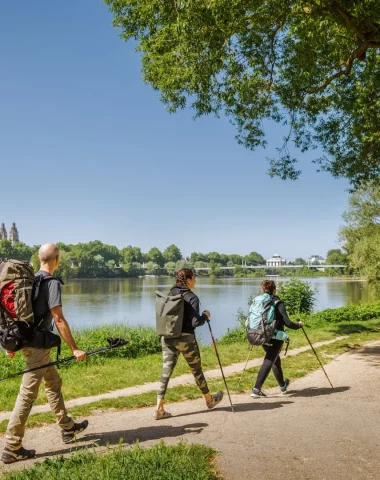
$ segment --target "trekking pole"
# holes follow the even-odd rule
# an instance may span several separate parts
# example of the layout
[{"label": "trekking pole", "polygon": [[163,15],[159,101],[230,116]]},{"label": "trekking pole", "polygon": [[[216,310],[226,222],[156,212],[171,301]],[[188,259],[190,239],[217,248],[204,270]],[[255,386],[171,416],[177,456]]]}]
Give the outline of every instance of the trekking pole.
[{"label": "trekking pole", "polygon": [[222,375],[227,392],[231,406],[232,411],[234,414],[234,408],[231,399],[229,390],[224,373],[223,371],[221,362],[215,339],[213,335],[209,319],[207,319],[207,321],[210,333],[214,347],[215,351],[218,361]]},{"label": "trekking pole", "polygon": [[[53,361],[43,365],[24,370],[14,374],[9,375],[0,379],[2,381],[16,377],[34,371],[52,366],[54,366],[72,361],[76,359],[75,355],[58,360]],[[120,338],[114,338],[108,337],[107,341],[109,345],[85,352],[87,357],[96,354],[103,352],[108,351],[115,348],[127,345],[130,341]]]},{"label": "trekking pole", "polygon": [[332,389],[334,388],[323,366],[308,336],[303,326],[303,324],[301,327],[310,346],[318,361],[329,383]]},{"label": "trekking pole", "polygon": [[238,383],[238,387],[237,387],[239,390],[241,382],[244,374],[247,367],[248,362],[253,348],[253,345],[251,345],[249,350],[245,366],[242,373]]}]

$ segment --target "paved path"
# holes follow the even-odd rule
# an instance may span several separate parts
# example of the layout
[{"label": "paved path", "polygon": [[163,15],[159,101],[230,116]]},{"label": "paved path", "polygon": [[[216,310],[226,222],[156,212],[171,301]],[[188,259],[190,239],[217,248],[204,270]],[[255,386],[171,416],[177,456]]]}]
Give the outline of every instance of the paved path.
[{"label": "paved path", "polygon": [[[105,399],[111,399],[115,398],[141,394],[157,390],[158,382],[152,382],[144,384],[117,390],[97,395],[84,397],[71,400],[65,402],[68,409],[75,406],[88,404]],[[190,374],[186,374],[170,379],[170,387],[194,383],[194,377]],[[223,368],[225,375],[230,375],[241,372],[244,368],[246,362],[229,365]],[[205,371],[206,378],[221,378],[221,372],[219,368],[212,370]],[[49,404],[36,406],[32,410],[32,414],[41,413],[50,411]],[[289,350],[286,356],[293,356],[308,350],[310,350],[310,346],[306,346],[295,349]],[[330,344],[348,337],[346,336],[341,336],[332,340],[316,343],[313,346],[318,347]],[[262,358],[251,360],[248,364],[247,368],[251,368],[262,364]],[[10,418],[11,412],[2,412],[0,415],[0,422]]]},{"label": "paved path", "polygon": [[[231,413],[227,400],[223,400],[222,407],[206,412],[202,400],[189,401],[167,406],[174,416],[168,420],[157,422],[152,419],[154,408],[146,408],[138,410],[99,413],[90,417],[90,425],[86,435],[77,443],[82,446],[97,443],[102,448],[109,443],[116,446],[120,438],[128,445],[138,440],[144,447],[163,439],[168,443],[176,443],[180,440],[210,445],[219,451],[217,466],[226,480],[380,480],[380,401],[380,341],[367,344],[364,348],[342,355],[325,367],[335,388],[329,388],[326,378],[320,370],[294,382],[289,396],[279,396],[276,389],[270,391],[270,398],[254,401],[247,395],[234,395],[233,400],[236,405],[236,414]],[[71,452],[61,442],[58,427],[49,426],[39,429],[29,430],[26,435],[25,445],[38,451],[40,458]],[[31,465],[32,461],[10,467],[19,468]],[[0,438],[0,449],[4,444],[3,437]]]}]

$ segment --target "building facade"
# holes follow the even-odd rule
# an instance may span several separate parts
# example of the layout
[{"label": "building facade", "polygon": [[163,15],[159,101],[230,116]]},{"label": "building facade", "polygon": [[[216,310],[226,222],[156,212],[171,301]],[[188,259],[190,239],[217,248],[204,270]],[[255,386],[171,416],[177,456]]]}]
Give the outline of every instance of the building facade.
[{"label": "building facade", "polygon": [[274,254],[270,259],[266,260],[266,265],[269,267],[276,267],[281,266],[286,264],[286,260],[282,258],[279,254]]}]

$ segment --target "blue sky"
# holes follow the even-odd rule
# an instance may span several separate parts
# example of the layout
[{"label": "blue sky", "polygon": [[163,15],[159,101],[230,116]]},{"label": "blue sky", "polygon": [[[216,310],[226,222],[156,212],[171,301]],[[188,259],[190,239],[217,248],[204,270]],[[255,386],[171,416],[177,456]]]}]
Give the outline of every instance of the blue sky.
[{"label": "blue sky", "polygon": [[286,257],[307,256],[313,253],[324,255],[328,249],[337,247],[337,232],[348,197],[346,181],[333,179],[326,173],[316,174],[309,155],[301,155],[302,179],[296,182],[268,178],[265,157],[281,142],[282,132],[277,125],[268,125],[269,150],[252,152],[236,144],[234,127],[225,120],[209,117],[194,121],[190,109],[170,116],[159,100],[158,94],[142,82],[139,58],[132,45],[121,42],[106,6],[99,0],[74,0],[63,2],[21,0],[17,2],[4,2],[0,9],[0,60],[1,64],[0,123],[1,204],[0,223],[17,222],[22,240],[29,244],[39,244],[46,241],[83,242],[98,239],[120,247],[130,244],[139,246],[145,251],[154,246],[163,248],[174,242],[187,254],[193,251],[215,251],[244,254],[256,249],[266,257],[278,252]]}]

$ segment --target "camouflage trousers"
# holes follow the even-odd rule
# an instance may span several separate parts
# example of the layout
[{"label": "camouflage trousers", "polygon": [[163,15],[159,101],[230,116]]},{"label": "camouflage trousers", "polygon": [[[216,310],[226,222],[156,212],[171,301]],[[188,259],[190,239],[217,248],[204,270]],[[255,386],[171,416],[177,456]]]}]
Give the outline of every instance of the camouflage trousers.
[{"label": "camouflage trousers", "polygon": [[177,363],[180,352],[187,362],[198,386],[202,393],[206,395],[209,391],[206,380],[203,373],[202,368],[199,348],[196,340],[195,335],[187,335],[185,334],[178,338],[172,339],[162,337],[161,341],[162,345],[163,359],[163,368],[161,377],[159,383],[157,394],[158,399],[163,399],[165,395],[170,377]]}]

